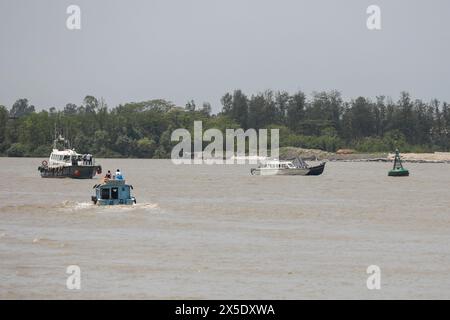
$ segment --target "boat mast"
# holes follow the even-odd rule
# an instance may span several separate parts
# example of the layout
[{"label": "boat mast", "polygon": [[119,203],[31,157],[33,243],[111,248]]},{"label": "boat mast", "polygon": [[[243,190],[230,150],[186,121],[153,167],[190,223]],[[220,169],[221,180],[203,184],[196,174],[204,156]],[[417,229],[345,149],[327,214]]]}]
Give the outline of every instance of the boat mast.
[{"label": "boat mast", "polygon": [[54,126],[54,138],[53,145],[53,149],[57,149],[56,140],[57,142],[57,128],[56,130],[57,125],[55,121]]}]

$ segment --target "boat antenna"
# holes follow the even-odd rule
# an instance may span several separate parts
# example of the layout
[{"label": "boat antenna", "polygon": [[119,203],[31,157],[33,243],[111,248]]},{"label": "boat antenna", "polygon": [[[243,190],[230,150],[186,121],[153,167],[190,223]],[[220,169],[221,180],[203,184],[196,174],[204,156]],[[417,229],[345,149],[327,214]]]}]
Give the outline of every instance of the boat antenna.
[{"label": "boat antenna", "polygon": [[57,125],[55,120],[54,127],[54,138],[53,145],[53,149],[56,149],[56,145],[57,135],[56,131],[57,131],[56,129]]},{"label": "boat antenna", "polygon": [[69,149],[73,149],[72,148],[70,136],[70,129],[68,125],[67,128],[67,133],[68,145]]}]

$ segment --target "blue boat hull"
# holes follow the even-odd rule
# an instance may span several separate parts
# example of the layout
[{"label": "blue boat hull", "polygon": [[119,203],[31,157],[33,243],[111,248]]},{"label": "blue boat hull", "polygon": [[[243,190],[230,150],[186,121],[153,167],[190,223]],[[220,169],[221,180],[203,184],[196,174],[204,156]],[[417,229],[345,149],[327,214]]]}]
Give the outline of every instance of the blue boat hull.
[{"label": "blue boat hull", "polygon": [[95,204],[100,206],[115,205],[132,205],[136,203],[136,200],[134,199],[117,199],[111,200],[113,199],[106,200],[100,199],[96,201],[94,201]]}]

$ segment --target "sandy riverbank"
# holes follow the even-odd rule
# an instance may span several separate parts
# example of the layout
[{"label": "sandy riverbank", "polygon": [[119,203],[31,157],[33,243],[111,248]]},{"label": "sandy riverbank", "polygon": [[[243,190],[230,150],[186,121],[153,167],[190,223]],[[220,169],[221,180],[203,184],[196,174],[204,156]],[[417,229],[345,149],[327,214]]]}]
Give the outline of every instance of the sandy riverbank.
[{"label": "sandy riverbank", "polygon": [[[319,149],[309,149],[289,147],[280,148],[280,158],[285,159],[294,158],[299,156],[306,160],[312,160],[347,161],[375,161],[386,162],[393,161],[395,154],[393,153],[347,153],[343,154],[324,151]],[[450,152],[437,152],[433,153],[402,153],[401,156],[402,160],[406,162],[427,163],[450,163]]]}]

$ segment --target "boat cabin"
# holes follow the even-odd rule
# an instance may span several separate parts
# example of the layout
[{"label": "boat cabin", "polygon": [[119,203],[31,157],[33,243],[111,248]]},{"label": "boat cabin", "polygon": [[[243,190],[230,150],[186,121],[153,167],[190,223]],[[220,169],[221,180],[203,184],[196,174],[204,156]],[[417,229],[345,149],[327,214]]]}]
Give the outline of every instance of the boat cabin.
[{"label": "boat cabin", "polygon": [[73,150],[70,149],[62,150],[53,149],[48,162],[50,167],[55,166],[63,166],[78,165],[82,165],[82,156],[78,154]]},{"label": "boat cabin", "polygon": [[131,205],[136,202],[135,197],[131,196],[131,191],[134,187],[125,183],[125,180],[106,179],[103,183],[94,186],[95,194],[92,198],[93,204],[102,205]]},{"label": "boat cabin", "polygon": [[69,141],[60,135],[59,137],[54,139],[53,149],[50,155],[48,162],[48,166],[52,167],[71,166],[81,166],[86,165],[95,166],[95,161],[91,154],[84,156],[89,156],[83,159],[83,155],[76,152],[75,149],[71,148]]}]

